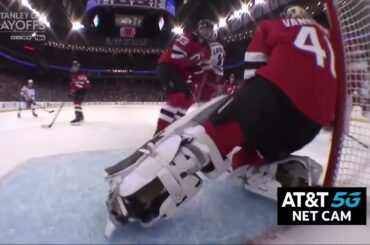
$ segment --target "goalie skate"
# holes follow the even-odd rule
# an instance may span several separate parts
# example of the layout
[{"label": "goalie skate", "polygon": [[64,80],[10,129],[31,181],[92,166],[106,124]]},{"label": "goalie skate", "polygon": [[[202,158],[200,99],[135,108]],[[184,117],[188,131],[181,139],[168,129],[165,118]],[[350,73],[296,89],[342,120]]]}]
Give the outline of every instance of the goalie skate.
[{"label": "goalie skate", "polygon": [[262,166],[247,165],[238,169],[227,178],[236,184],[242,184],[245,189],[252,192],[277,201],[277,188],[282,187],[304,187],[317,186],[323,169],[320,164],[308,157],[296,156],[293,155],[283,160]]}]

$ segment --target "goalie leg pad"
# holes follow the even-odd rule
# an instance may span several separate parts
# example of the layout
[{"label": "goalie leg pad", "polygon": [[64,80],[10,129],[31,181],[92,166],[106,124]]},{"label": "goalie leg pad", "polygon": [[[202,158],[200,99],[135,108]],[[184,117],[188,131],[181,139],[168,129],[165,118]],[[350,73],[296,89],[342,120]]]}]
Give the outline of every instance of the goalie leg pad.
[{"label": "goalie leg pad", "polygon": [[[203,126],[197,126],[192,128],[186,129],[183,134],[187,137],[193,138],[195,140],[194,145],[198,145],[199,149],[203,147],[203,152],[208,152],[209,159],[208,164],[202,167],[201,171],[203,175],[209,178],[216,178],[221,174],[225,172],[230,168],[230,164],[223,159],[217,147],[214,142],[206,132]],[[201,142],[199,143],[196,142]]]},{"label": "goalie leg pad", "polygon": [[209,145],[211,140],[206,134],[203,127],[198,126],[186,131],[183,136],[175,135],[154,146],[152,150],[147,152],[146,159],[140,162],[138,166],[127,174],[126,172],[118,184],[113,187],[113,191],[118,195],[111,195],[108,207],[110,213],[116,220],[122,223],[132,220],[138,220],[147,225],[151,225],[161,218],[168,218],[173,216],[179,208],[196,195],[200,188],[202,179],[195,173],[214,162],[214,172],[221,171],[221,158],[214,145]]}]

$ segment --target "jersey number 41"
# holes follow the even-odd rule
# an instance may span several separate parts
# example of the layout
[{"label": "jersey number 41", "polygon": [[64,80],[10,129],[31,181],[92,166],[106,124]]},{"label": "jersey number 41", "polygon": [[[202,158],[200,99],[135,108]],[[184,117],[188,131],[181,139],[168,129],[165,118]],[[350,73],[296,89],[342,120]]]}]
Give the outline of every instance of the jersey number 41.
[{"label": "jersey number 41", "polygon": [[[324,69],[325,66],[325,60],[327,57],[327,53],[322,47],[319,40],[317,30],[313,27],[305,26],[300,29],[295,41],[294,45],[298,48],[305,51],[314,53],[316,56],[316,64]],[[330,71],[334,78],[336,78],[335,61],[335,57],[333,49],[328,37],[324,34],[324,39],[326,43],[330,53]]]}]

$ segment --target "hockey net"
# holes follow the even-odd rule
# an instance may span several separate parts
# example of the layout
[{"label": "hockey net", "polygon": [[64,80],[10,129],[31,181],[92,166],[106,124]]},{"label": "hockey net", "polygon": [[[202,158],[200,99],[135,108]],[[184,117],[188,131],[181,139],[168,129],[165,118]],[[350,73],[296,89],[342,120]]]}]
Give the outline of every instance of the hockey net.
[{"label": "hockey net", "polygon": [[334,129],[332,147],[324,184],[327,186],[347,186],[368,187],[367,195],[369,196],[370,192],[370,0],[327,0],[327,6],[328,14],[330,21],[333,40],[333,45],[336,52],[336,64],[339,86],[339,96],[337,106],[337,114]]}]

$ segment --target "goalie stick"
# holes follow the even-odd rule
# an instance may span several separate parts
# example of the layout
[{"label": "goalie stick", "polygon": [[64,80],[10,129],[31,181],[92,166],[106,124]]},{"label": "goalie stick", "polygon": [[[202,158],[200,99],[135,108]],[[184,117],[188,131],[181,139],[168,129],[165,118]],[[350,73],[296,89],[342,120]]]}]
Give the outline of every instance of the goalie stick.
[{"label": "goalie stick", "polygon": [[64,106],[65,102],[63,102],[60,106],[52,121],[49,125],[43,125],[40,127],[45,128],[51,128],[55,122],[60,112]]}]

